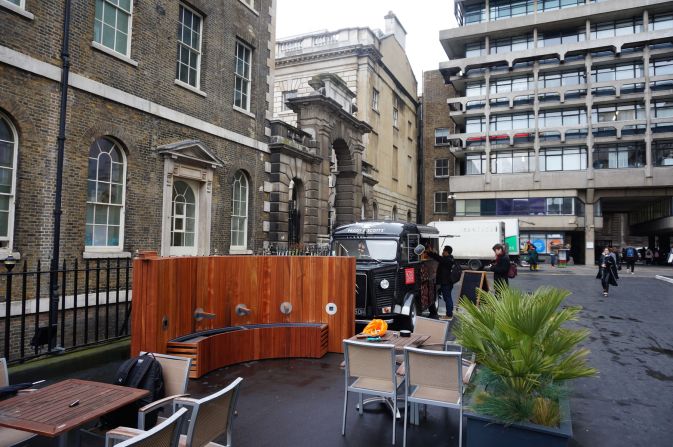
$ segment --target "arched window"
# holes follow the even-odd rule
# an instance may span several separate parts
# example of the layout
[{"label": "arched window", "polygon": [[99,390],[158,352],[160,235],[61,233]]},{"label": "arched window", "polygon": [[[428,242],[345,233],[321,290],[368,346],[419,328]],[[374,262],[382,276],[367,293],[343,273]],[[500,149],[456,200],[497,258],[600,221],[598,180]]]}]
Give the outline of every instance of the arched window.
[{"label": "arched window", "polygon": [[85,244],[87,250],[98,251],[112,251],[121,250],[123,246],[126,163],[124,151],[112,140],[102,137],[94,141],[89,149]]},{"label": "arched window", "polygon": [[397,207],[395,206],[393,206],[392,211],[391,220],[396,221],[397,219]]},{"label": "arched window", "polygon": [[367,220],[368,204],[367,198],[363,198],[362,200],[361,209],[361,220]]},{"label": "arched window", "polygon": [[242,171],[237,171],[234,177],[232,207],[231,236],[231,246],[240,249],[247,249],[247,232],[248,210],[248,179]]},{"label": "arched window", "polygon": [[196,255],[198,203],[196,190],[191,183],[183,180],[176,180],[173,185],[172,200],[171,254],[178,255]]},{"label": "arched window", "polygon": [[408,210],[407,213],[407,221],[410,222],[412,221],[412,215],[411,210]]},{"label": "arched window", "polygon": [[373,219],[378,219],[378,206],[376,202],[372,202],[372,207]]},{"label": "arched window", "polygon": [[17,134],[10,120],[0,112],[0,249],[11,251],[12,249],[14,217],[14,211],[16,180],[16,167],[18,152],[18,139]]}]

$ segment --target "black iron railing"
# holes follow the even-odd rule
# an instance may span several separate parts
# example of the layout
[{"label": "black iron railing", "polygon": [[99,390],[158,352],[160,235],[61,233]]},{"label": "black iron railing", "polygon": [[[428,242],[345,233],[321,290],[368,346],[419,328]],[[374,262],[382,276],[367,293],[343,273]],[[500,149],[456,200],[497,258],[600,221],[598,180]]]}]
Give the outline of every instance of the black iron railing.
[{"label": "black iron railing", "polygon": [[131,300],[132,263],[130,259],[105,259],[95,260],[75,261],[69,264],[65,260],[57,271],[59,303],[55,321],[49,324],[49,284],[51,272],[47,263],[38,262],[31,268],[26,261],[10,270],[5,268],[0,274],[0,334],[3,356],[11,363],[20,362],[46,354],[50,354],[120,338],[129,335]]},{"label": "black iron railing", "polygon": [[258,253],[259,255],[274,256],[330,256],[330,248],[329,244],[316,244],[294,243],[289,243],[278,242],[269,244],[269,247],[262,250]]}]

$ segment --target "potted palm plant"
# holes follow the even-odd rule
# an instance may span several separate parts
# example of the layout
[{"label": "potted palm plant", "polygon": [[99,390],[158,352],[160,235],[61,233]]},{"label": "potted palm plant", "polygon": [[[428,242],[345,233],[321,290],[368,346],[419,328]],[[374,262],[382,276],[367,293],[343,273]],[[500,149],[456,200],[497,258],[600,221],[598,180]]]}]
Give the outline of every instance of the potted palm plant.
[{"label": "potted palm plant", "polygon": [[542,446],[549,447],[566,446],[572,434],[566,384],[571,379],[596,375],[597,371],[586,364],[587,349],[577,347],[590,333],[586,330],[566,328],[563,324],[576,319],[581,307],[559,307],[570,292],[558,288],[542,287],[530,294],[498,283],[495,293],[479,291],[479,308],[468,299],[461,299],[462,312],[458,315],[454,333],[458,342],[466,349],[475,353],[480,369],[475,380],[475,387],[468,391],[466,419],[466,440],[468,446]]}]

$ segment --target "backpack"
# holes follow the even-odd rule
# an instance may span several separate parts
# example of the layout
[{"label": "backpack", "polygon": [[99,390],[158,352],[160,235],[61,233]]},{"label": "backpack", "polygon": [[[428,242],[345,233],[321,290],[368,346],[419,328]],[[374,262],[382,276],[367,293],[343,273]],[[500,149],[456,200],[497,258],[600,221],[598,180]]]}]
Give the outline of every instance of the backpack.
[{"label": "backpack", "polygon": [[630,258],[634,258],[635,256],[635,249],[632,247],[630,247],[626,249],[626,257]]},{"label": "backpack", "polygon": [[[148,390],[149,394],[141,399],[101,417],[100,424],[103,428],[115,428],[119,426],[136,427],[138,418],[137,413],[138,409],[165,396],[165,392],[161,364],[149,353],[126,360],[118,369],[113,384]],[[155,426],[157,419],[157,412],[147,413],[145,430]]]},{"label": "backpack", "polygon": [[454,284],[460,282],[462,274],[462,269],[457,261],[454,260],[450,273],[450,281]]},{"label": "backpack", "polygon": [[516,263],[511,262],[508,270],[507,277],[510,279],[512,279],[516,277],[518,273],[517,267]]}]

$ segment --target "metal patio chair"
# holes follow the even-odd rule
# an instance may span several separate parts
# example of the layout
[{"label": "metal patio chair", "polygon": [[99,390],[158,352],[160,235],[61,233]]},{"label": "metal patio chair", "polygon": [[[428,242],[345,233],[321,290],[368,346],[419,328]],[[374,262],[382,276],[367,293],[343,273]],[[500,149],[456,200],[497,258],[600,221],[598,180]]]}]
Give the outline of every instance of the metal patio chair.
[{"label": "metal patio chair", "polygon": [[399,385],[396,369],[395,347],[391,344],[377,344],[348,340],[344,340],[345,374],[345,386],[342,431],[342,436],[345,436],[348,399],[348,392],[358,393],[360,401],[359,412],[363,414],[363,403],[362,398],[363,394],[376,396],[391,400],[393,408],[392,427],[392,444],[395,445],[397,404],[398,389]]},{"label": "metal patio chair", "polygon": [[[405,352],[406,375],[405,382],[405,408],[409,408],[410,404],[420,404],[459,409],[459,447],[462,447],[462,424],[463,414],[462,397],[463,391],[462,368],[461,352],[443,351],[435,351],[406,347]],[[403,439],[403,446],[406,446],[407,423],[409,416],[409,412],[405,411]]]},{"label": "metal patio chair", "polygon": [[[150,430],[143,432],[139,432],[139,434],[118,444],[117,447],[178,447],[180,431],[188,410],[185,408],[176,411],[174,414]],[[106,447],[112,446],[116,440],[115,438],[106,436]]]},{"label": "metal patio chair", "polygon": [[430,336],[430,338],[422,344],[422,349],[445,350],[445,346],[449,336],[449,320],[439,320],[422,317],[417,317],[414,332]]},{"label": "metal patio chair", "polygon": [[[29,432],[2,427],[0,427],[0,447],[12,447],[25,445],[27,442],[36,437],[36,435]],[[5,358],[0,358],[0,387],[10,386],[9,382],[7,362]]]}]

